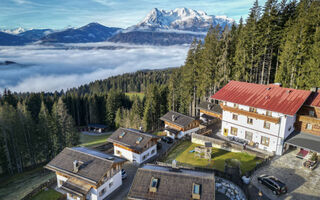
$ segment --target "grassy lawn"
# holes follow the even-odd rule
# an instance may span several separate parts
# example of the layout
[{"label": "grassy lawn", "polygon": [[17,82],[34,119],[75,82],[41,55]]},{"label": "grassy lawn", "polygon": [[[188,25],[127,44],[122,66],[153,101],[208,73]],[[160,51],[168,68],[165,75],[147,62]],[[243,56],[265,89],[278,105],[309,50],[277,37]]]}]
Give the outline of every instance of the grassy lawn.
[{"label": "grassy lawn", "polygon": [[241,164],[242,173],[249,171],[255,167],[257,162],[261,162],[262,160],[254,156],[250,155],[246,153],[236,153],[223,150],[215,148],[213,148],[212,153],[212,159],[210,163],[207,159],[200,158],[196,156],[196,153],[190,153],[191,150],[200,145],[191,143],[190,141],[185,141],[178,146],[174,149],[172,151],[165,160],[165,162],[170,163],[175,159],[182,165],[208,168],[212,168],[216,169],[220,171],[224,171],[225,160],[231,158],[239,160]]},{"label": "grassy lawn", "polygon": [[127,95],[131,100],[132,98],[132,97],[136,95],[137,96],[140,98],[141,101],[144,97],[145,95],[142,91],[141,93],[135,92],[129,92],[124,94]]},{"label": "grassy lawn", "polygon": [[90,147],[98,146],[102,144],[107,142],[107,138],[112,134],[110,133],[111,134],[99,135],[87,135],[80,133],[79,132],[80,136],[80,144],[81,146]]},{"label": "grassy lawn", "polygon": [[15,175],[5,179],[5,180],[0,182],[0,199],[21,199],[35,188],[47,181],[51,178],[55,176],[55,174],[53,173],[44,174],[42,173],[43,167],[38,168],[30,171]]},{"label": "grassy lawn", "polygon": [[161,136],[165,136],[167,134],[163,131],[160,131],[152,133],[154,135]]},{"label": "grassy lawn", "polygon": [[53,189],[47,189],[49,190],[40,192],[33,197],[32,200],[56,200],[64,195],[62,195],[62,194],[58,192]]}]

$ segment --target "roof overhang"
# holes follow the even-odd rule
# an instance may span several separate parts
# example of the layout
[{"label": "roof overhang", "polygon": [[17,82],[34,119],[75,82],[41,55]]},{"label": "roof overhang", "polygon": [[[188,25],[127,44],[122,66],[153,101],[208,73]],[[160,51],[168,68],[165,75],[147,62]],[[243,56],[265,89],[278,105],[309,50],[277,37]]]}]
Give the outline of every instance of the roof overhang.
[{"label": "roof overhang", "polygon": [[320,153],[320,136],[315,135],[302,132],[295,131],[286,139],[285,143],[288,144],[301,148],[308,150],[314,151]]}]

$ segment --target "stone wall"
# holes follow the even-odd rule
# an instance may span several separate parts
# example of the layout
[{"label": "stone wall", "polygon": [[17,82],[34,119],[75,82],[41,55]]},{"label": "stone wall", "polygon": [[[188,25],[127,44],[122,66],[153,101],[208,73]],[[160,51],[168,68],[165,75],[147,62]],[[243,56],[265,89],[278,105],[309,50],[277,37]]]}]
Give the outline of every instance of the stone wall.
[{"label": "stone wall", "polygon": [[227,180],[216,176],[215,179],[215,183],[216,191],[225,195],[230,199],[233,200],[247,200],[246,196],[245,195],[241,189],[235,184],[230,181]]}]

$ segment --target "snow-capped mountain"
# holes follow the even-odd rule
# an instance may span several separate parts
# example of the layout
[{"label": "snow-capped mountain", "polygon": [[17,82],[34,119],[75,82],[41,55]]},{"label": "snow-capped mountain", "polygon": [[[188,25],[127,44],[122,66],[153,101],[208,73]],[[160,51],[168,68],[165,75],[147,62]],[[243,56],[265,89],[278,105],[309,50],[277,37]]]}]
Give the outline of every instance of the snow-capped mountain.
[{"label": "snow-capped mountain", "polygon": [[203,11],[198,11],[191,9],[183,8],[179,8],[172,10],[167,11],[165,10],[161,10],[154,8],[142,21],[135,26],[131,27],[131,29],[138,30],[177,30],[188,31],[201,32],[205,32],[209,29],[211,25],[215,26],[219,24],[219,25],[223,27],[227,25],[232,25],[234,22],[234,20],[225,16],[212,16],[208,15]]},{"label": "snow-capped mountain", "polygon": [[164,45],[189,44],[195,39],[203,39],[211,26],[216,26],[219,24],[223,28],[226,26],[231,26],[234,22],[234,20],[225,16],[211,16],[202,11],[197,11],[192,9],[182,8],[178,8],[174,10],[167,11],[154,8],[141,22],[136,25],[125,29],[108,40],[112,42],[121,42],[139,44]]},{"label": "snow-capped mountain", "polygon": [[21,33],[26,31],[27,30],[21,27],[13,29],[4,29],[0,30],[2,32],[14,35],[17,35]]}]

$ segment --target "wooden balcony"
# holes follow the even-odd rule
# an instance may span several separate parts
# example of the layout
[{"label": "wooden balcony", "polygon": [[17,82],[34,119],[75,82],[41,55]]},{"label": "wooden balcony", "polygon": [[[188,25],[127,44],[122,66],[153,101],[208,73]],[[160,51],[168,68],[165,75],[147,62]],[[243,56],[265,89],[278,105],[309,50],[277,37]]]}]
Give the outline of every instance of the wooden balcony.
[{"label": "wooden balcony", "polygon": [[297,115],[297,120],[295,121],[300,121],[313,124],[319,124],[320,126],[320,118],[313,117],[306,115]]},{"label": "wooden balcony", "polygon": [[240,115],[244,115],[248,117],[254,118],[267,121],[278,124],[279,122],[280,124],[280,118],[272,117],[273,116],[268,116],[261,114],[259,114],[255,112],[251,112],[237,108],[230,107],[225,105],[221,104],[221,108],[226,111],[233,112],[231,113],[236,113]]}]

